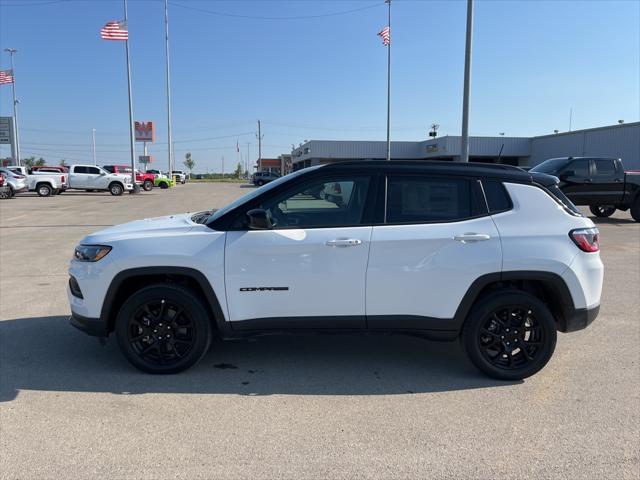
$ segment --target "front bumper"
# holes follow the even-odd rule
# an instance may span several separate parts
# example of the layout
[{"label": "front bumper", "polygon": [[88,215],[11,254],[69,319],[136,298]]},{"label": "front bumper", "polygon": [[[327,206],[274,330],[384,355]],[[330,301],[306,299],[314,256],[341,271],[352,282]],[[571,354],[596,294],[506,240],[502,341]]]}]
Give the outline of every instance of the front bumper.
[{"label": "front bumper", "polygon": [[133,184],[124,184],[124,187],[125,191],[130,191],[134,189],[134,188]]},{"label": "front bumper", "polygon": [[107,337],[108,335],[107,323],[98,318],[91,318],[82,316],[73,312],[69,319],[71,325],[86,333],[91,336],[102,337]]},{"label": "front bumper", "polygon": [[595,307],[580,309],[575,309],[569,314],[565,314],[564,317],[558,326],[558,330],[565,333],[573,332],[584,329],[593,322],[599,313],[600,305],[593,306]]}]

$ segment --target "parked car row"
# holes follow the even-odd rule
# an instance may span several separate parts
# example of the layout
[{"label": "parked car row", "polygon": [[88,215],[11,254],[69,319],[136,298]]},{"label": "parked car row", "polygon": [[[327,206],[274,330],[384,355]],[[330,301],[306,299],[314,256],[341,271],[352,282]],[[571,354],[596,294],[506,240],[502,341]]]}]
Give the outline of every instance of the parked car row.
[{"label": "parked car row", "polygon": [[547,160],[529,170],[532,172],[538,172],[552,175],[560,179],[559,187],[562,191],[574,204],[579,205],[589,206],[591,213],[597,217],[604,218],[611,216],[616,210],[629,211],[632,217],[636,222],[640,222],[640,172],[625,172],[620,158],[572,157],[561,157]]},{"label": "parked car row", "polygon": [[[30,191],[35,192],[40,196],[45,197],[62,193],[68,190],[84,190],[88,192],[101,191],[107,191],[116,197],[127,191],[131,191],[135,188],[131,176],[132,168],[126,165],[106,165],[102,167],[90,165],[50,166],[34,166],[29,168],[25,166],[10,166],[0,168],[2,176],[2,187],[0,191],[0,198],[12,198],[15,194]],[[143,172],[136,170],[135,175],[135,182],[145,191],[151,191],[155,186],[165,190],[178,182],[182,184],[186,183],[186,174],[182,171],[172,171],[175,182],[168,176],[158,170],[150,170]]]}]

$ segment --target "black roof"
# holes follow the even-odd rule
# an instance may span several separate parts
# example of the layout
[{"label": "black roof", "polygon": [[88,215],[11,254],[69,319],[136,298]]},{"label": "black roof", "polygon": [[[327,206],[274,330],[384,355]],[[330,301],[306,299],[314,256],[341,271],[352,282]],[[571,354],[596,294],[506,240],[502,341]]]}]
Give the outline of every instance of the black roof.
[{"label": "black roof", "polygon": [[330,163],[322,166],[321,170],[340,170],[377,171],[386,172],[390,171],[399,172],[422,170],[428,173],[480,177],[489,177],[528,183],[532,183],[532,175],[526,171],[518,167],[503,164],[455,162],[451,161],[419,160],[361,160],[359,161],[342,161]]}]

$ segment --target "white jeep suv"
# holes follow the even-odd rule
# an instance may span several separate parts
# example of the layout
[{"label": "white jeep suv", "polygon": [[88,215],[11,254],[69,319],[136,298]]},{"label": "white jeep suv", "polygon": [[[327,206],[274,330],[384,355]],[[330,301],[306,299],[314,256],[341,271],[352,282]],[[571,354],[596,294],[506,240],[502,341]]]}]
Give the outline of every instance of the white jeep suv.
[{"label": "white jeep suv", "polygon": [[[557,331],[567,332],[585,328],[598,314],[604,269],[599,254],[598,231],[557,188],[557,178],[508,166],[421,161],[362,161],[338,163],[304,169],[261,187],[217,211],[140,220],[103,230],[83,238],[71,261],[68,294],[72,312],[71,324],[99,338],[114,332],[123,354],[136,367],[150,373],[175,373],[194,365],[208,350],[213,336],[228,339],[257,334],[309,331],[353,332],[397,332],[444,340],[460,339],[471,361],[486,374],[501,379],[521,379],[536,373],[548,362],[555,348]],[[323,190],[334,191],[336,182],[344,193],[337,202]]]}]

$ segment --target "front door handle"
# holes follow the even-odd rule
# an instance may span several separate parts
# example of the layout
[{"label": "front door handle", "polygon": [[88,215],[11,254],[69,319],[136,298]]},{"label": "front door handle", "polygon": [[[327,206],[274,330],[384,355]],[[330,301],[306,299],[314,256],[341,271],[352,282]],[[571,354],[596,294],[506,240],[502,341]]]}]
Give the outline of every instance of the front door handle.
[{"label": "front door handle", "polygon": [[333,239],[335,240],[330,240],[326,242],[327,247],[328,246],[335,247],[345,247],[356,246],[362,244],[362,241],[358,239]]},{"label": "front door handle", "polygon": [[469,243],[489,240],[491,237],[487,234],[469,233],[465,233],[465,234],[454,236],[453,239],[462,243]]}]

